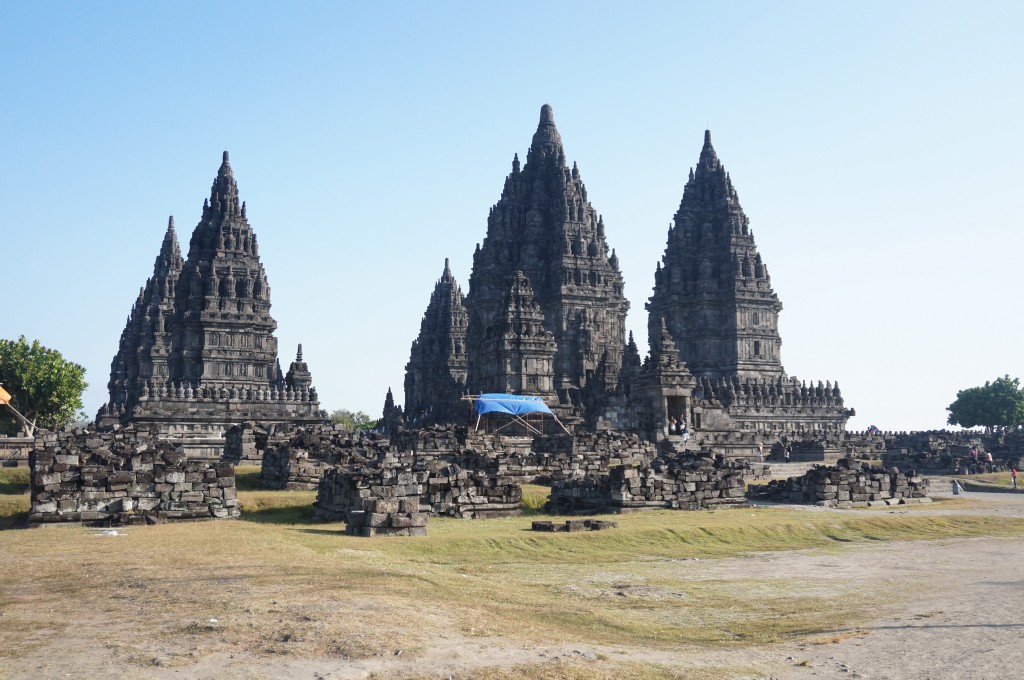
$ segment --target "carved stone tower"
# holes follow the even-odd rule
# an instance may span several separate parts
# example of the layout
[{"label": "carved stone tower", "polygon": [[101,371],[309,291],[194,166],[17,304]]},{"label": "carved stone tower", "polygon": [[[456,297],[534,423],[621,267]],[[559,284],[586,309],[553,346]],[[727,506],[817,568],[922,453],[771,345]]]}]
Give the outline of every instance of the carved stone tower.
[{"label": "carved stone tower", "polygon": [[458,422],[468,411],[467,405],[459,400],[466,394],[467,368],[466,335],[468,321],[462,292],[453,275],[447,258],[442,275],[437,282],[422,320],[419,335],[412,343],[409,362],[406,367],[405,384],[405,416],[411,423],[420,424],[427,422]]},{"label": "carved stone tower", "polygon": [[530,282],[522,272],[517,271],[510,277],[504,301],[502,318],[496,323],[489,325],[485,331],[478,358],[479,388],[482,393],[505,393],[547,396],[554,397],[553,367],[557,349],[554,336],[544,326],[544,314],[536,302]]},{"label": "carved stone tower", "polygon": [[277,353],[276,323],[270,314],[270,289],[260,260],[256,237],[248,223],[245,204],[241,202],[226,151],[199,223],[192,234],[187,261],[182,262],[172,218],[151,276],[132,309],[111,367],[110,402],[101,408],[96,420],[101,424],[132,423],[155,428],[162,436],[191,440],[184,444],[192,457],[218,458],[223,447],[222,435],[226,429],[247,419],[267,423],[320,421],[319,405],[309,369],[303,360],[301,344],[287,376],[282,375]]},{"label": "carved stone tower", "polygon": [[263,267],[259,260],[257,240],[247,220],[245,203],[241,201],[226,150],[208,200],[204,202],[202,218],[192,234],[188,256],[178,282],[176,294],[179,304],[179,319],[174,331],[174,349],[171,360],[172,380],[193,382],[199,385],[211,383],[240,388],[267,383],[275,377],[277,357],[276,322],[270,315],[269,288]]},{"label": "carved stone tower", "polygon": [[615,253],[607,247],[604,222],[590,203],[576,164],[569,168],[550,105],[545,105],[523,167],[516,154],[499,200],[490,210],[486,237],[475,253],[466,306],[470,317],[467,336],[469,388],[474,392],[485,391],[500,382],[492,364],[484,368],[482,356],[488,329],[506,321],[509,278],[521,272],[532,286],[545,329],[552,334],[556,347],[553,365],[553,388],[563,400],[578,402],[580,391],[592,381],[603,380],[602,391],[616,389],[625,343],[625,319],[629,304],[623,294],[623,281]]},{"label": "carved stone tower", "polygon": [[650,337],[674,337],[679,355],[691,373],[699,379],[698,397],[723,405],[731,422],[728,428],[779,433],[801,431],[842,431],[853,410],[846,407],[837,384],[819,382],[816,388],[786,374],[781,362],[778,316],[782,306],[774,290],[730,178],[714,151],[707,131],[696,169],[691,169],[682,200],[669,231],[664,257],[656,269],[654,292],[648,303]]},{"label": "carved stone tower", "polygon": [[155,262],[153,276],[148,279],[133,307],[121,336],[118,351],[113,360],[108,388],[111,401],[122,409],[134,406],[139,400],[144,385],[153,380],[163,382],[168,379],[171,343],[167,328],[173,321],[175,310],[174,292],[183,264],[173,220],[171,216],[160,250]]},{"label": "carved stone tower", "polygon": [[683,360],[694,375],[711,378],[738,377],[775,380],[784,375],[780,357],[781,339],[778,332],[778,315],[783,306],[772,288],[768,271],[757,251],[749,225],[729,176],[720,162],[711,143],[710,133],[706,131],[704,144],[695,170],[691,169],[680,206],[670,227],[665,254],[656,271],[654,292],[648,304],[650,336],[655,338],[661,330],[656,326],[664,319]]}]

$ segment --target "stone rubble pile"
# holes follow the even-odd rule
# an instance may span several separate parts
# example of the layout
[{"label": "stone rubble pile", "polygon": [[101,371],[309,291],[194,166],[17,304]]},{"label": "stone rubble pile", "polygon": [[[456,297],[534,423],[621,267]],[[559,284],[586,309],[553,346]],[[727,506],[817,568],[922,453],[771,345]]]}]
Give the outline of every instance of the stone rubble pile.
[{"label": "stone rubble pile", "polygon": [[742,460],[725,463],[694,456],[659,457],[646,466],[627,465],[611,468],[606,476],[577,478],[559,481],[554,484],[546,510],[557,514],[604,513],[618,513],[650,509],[670,509],[693,510],[725,506],[741,506],[746,504],[744,488],[744,472],[750,466]]},{"label": "stone rubble pile", "polygon": [[532,531],[550,532],[575,532],[604,530],[618,527],[618,523],[613,521],[586,519],[580,519],[576,520],[567,520],[561,524],[551,521],[534,521],[531,526]]},{"label": "stone rubble pile", "polygon": [[[390,440],[378,434],[354,434],[329,426],[304,426],[263,437],[261,484],[270,489],[314,489],[328,467],[353,463],[365,463],[401,452],[411,453],[439,466],[454,464],[465,470],[481,471],[485,468],[504,482],[485,481],[481,475],[476,476],[477,487],[487,489],[487,497],[496,498],[496,488],[544,480],[604,475],[615,466],[647,464],[658,455],[657,446],[632,434],[608,432],[536,437],[516,437],[474,432],[460,426],[435,426],[414,430],[399,430]],[[504,503],[517,505],[519,500],[509,497]],[[439,499],[430,503],[450,504],[449,499]],[[509,496],[510,488],[498,495]],[[256,443],[261,442],[256,428]],[[242,436],[236,433],[233,438],[241,440]]]},{"label": "stone rubble pile", "polygon": [[869,506],[876,503],[895,504],[930,502],[928,495],[928,482],[914,471],[904,472],[895,467],[885,468],[858,463],[851,459],[841,459],[836,467],[816,466],[800,477],[792,477],[786,480],[773,480],[766,485],[750,487],[750,498],[844,508]]},{"label": "stone rubble pile", "polygon": [[227,463],[209,464],[189,460],[181,447],[132,429],[103,432],[89,429],[44,433],[37,438],[29,460],[32,473],[30,523],[78,522],[119,525],[170,520],[233,518],[239,516],[234,467]]},{"label": "stone rubble pile", "polygon": [[269,437],[263,453],[260,479],[262,487],[268,489],[315,490],[326,470],[332,466],[365,463],[382,455],[389,450],[388,439],[351,433],[338,426],[312,427]]},{"label": "stone rubble pile", "polygon": [[346,531],[348,535],[368,537],[379,536],[426,536],[428,513],[420,512],[418,498],[363,498],[360,510],[348,510]]},{"label": "stone rubble pile", "polygon": [[319,483],[315,517],[324,521],[344,521],[352,511],[362,511],[368,500],[397,498],[415,502],[423,511],[433,515],[466,518],[488,518],[521,515],[522,489],[515,479],[499,475],[500,464],[488,456],[470,451],[449,462],[431,456],[391,450],[377,459],[365,463],[333,466],[326,469]]},{"label": "stone rubble pile", "polygon": [[503,458],[496,460],[486,455],[468,452],[455,461],[440,467],[432,467],[428,483],[426,502],[433,514],[473,519],[518,516],[522,510],[522,489],[516,477],[509,475]]},{"label": "stone rubble pile", "polygon": [[389,452],[380,458],[367,463],[333,466],[325,470],[319,484],[315,512],[316,519],[330,522],[347,521],[348,513],[354,511],[363,511],[364,501],[380,499],[397,499],[414,500],[418,506],[425,491],[430,474],[424,458],[418,458],[410,452],[401,453]]}]

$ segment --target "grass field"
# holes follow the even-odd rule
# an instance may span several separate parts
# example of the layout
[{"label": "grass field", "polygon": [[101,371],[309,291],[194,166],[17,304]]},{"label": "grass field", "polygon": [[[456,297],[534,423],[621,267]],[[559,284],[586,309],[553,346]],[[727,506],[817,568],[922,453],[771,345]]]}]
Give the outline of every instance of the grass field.
[{"label": "grass field", "polygon": [[[489,520],[430,519],[428,537],[366,539],[344,536],[342,524],[312,524],[313,492],[254,491],[253,470],[240,469],[242,520],[175,524],[123,529],[120,536],[109,536],[76,526],[0,532],[0,646],[10,657],[32,653],[53,638],[89,630],[90,618],[101,623],[92,642],[142,666],[159,657],[162,664],[179,665],[218,651],[272,656],[366,658],[396,652],[414,656],[437,642],[427,632],[442,630],[467,638],[497,638],[526,643],[558,641],[671,649],[684,645],[721,646],[758,644],[825,635],[851,626],[912,592],[889,592],[882,584],[866,593],[860,583],[823,574],[794,581],[764,574],[754,578],[703,578],[697,561],[788,550],[841,550],[852,544],[974,536],[1024,535],[1024,520],[961,515],[808,512],[783,508],[732,509],[709,512],[662,511],[615,516],[619,529],[577,534],[533,533],[529,517]],[[683,677],[656,664],[602,664],[600,672],[582,660],[579,673],[568,664],[555,676],[547,664],[473,677],[610,677],[666,678]],[[0,472],[0,526],[11,526],[28,509],[24,471]],[[530,513],[542,506],[548,489],[530,486],[523,490]]]}]

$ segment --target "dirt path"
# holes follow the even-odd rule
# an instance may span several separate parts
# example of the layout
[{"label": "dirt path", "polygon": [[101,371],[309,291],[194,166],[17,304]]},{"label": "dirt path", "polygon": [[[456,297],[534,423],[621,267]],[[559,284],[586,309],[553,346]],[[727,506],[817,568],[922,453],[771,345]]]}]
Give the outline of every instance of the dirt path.
[{"label": "dirt path", "polygon": [[[688,669],[755,668],[759,678],[985,679],[1015,677],[1024,666],[1024,538],[983,538],[893,543],[860,543],[829,551],[792,551],[718,560],[677,560],[671,567],[688,580],[805,579],[812,574],[827,587],[827,577],[863,583],[865,594],[879,587],[902,594],[877,612],[877,618],[854,630],[843,630],[806,642],[731,648],[709,647],[656,650],[628,647],[553,644],[538,646],[500,638],[463,637],[439,620],[427,633],[426,652],[356,660],[280,658],[221,652],[198,657],[190,666],[162,667],[158,656],[150,668],[116,658],[117,645],[95,646],[95,636],[77,636],[71,631],[27,656],[0,662],[0,678],[280,678],[332,680],[379,677],[470,675],[481,667],[543,663],[558,659],[581,660],[643,661]],[[1024,517],[1024,493],[967,494],[970,504],[954,509],[914,509],[915,514],[979,514]],[[84,627],[102,626],[112,641],[125,641],[135,633],[128,621],[82,621]],[[807,512],[864,512],[809,508]],[[877,512],[897,514],[907,512],[896,507]]]}]

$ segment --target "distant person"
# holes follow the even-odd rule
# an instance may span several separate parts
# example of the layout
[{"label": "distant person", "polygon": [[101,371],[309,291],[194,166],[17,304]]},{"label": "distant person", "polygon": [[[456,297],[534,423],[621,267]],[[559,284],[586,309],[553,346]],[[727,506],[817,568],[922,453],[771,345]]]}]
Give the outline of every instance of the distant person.
[{"label": "distant person", "polygon": [[757,449],[758,458],[760,463],[764,464],[763,446],[763,442],[758,442]]},{"label": "distant person", "polygon": [[986,451],[986,455],[985,459],[987,463],[992,463],[993,461],[993,457],[991,451],[987,452]]},{"label": "distant person", "polygon": [[1017,471],[1015,466],[1011,466],[1011,474],[1012,488],[1017,490]]},{"label": "distant person", "polygon": [[784,462],[789,464],[791,456],[791,445],[786,444],[784,448]]},{"label": "distant person", "polygon": [[680,425],[680,433],[682,436],[683,442],[687,442],[689,438],[689,432],[687,424],[685,420],[683,420]]}]

